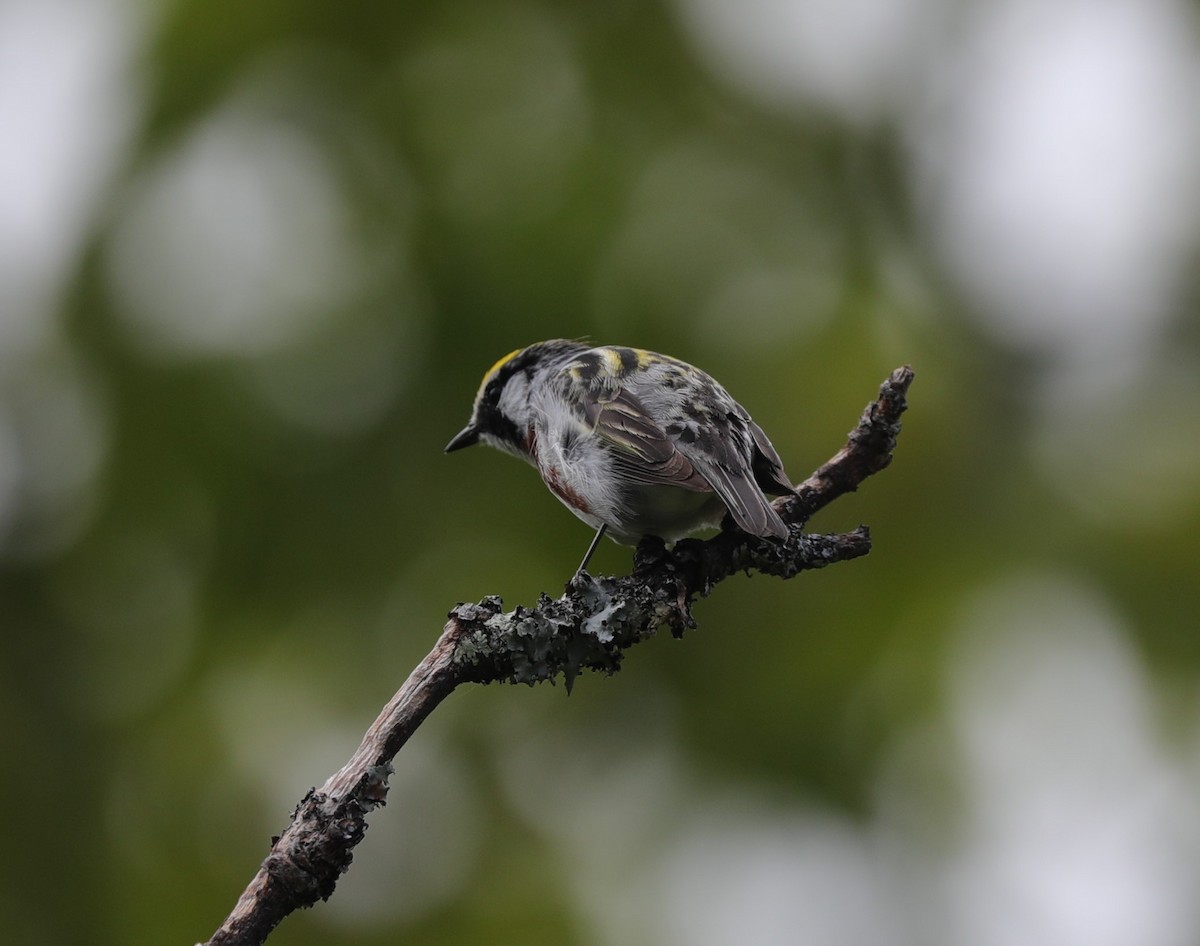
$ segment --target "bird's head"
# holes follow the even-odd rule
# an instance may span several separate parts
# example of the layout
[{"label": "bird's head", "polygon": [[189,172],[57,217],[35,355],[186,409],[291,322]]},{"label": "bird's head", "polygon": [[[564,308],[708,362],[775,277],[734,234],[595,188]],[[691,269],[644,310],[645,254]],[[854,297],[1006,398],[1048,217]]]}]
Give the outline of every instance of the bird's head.
[{"label": "bird's head", "polygon": [[525,459],[530,459],[529,432],[533,427],[535,407],[532,401],[533,390],[547,374],[589,347],[585,344],[571,340],[556,339],[540,342],[511,352],[500,359],[484,374],[474,402],[470,422],[446,445],[445,452],[452,452],[481,442]]}]

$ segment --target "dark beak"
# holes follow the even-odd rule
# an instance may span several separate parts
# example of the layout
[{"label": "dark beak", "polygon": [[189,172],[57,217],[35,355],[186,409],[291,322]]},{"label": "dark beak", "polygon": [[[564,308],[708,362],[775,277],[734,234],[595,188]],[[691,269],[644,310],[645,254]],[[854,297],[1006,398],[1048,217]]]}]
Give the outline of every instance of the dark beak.
[{"label": "dark beak", "polygon": [[446,453],[452,452],[477,444],[480,438],[479,432],[473,426],[469,425],[452,438],[445,448]]}]

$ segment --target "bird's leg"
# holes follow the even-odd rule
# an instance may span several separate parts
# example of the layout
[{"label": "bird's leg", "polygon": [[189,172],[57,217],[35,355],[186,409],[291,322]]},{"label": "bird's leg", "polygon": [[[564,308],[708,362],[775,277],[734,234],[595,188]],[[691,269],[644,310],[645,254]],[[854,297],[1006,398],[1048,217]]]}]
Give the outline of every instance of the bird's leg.
[{"label": "bird's leg", "polygon": [[572,580],[572,584],[585,569],[607,529],[607,524],[602,524],[597,531],[589,547]]}]

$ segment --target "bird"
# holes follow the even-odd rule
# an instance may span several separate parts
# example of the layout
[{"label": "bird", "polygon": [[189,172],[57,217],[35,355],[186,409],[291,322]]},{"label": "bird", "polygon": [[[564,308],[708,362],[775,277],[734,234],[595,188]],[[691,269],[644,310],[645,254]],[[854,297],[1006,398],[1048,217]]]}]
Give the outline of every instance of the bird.
[{"label": "bird", "polygon": [[468,423],[445,447],[447,454],[482,442],[533,464],[550,491],[579,518],[597,530],[575,575],[583,573],[604,534],[623,545],[635,545],[644,537],[657,536],[669,544],[701,528],[719,526],[726,513],[746,534],[786,541],[790,529],[766,497],[796,494],[779,456],[764,431],[713,377],[685,361],[644,349],[612,345],[593,346],[581,341],[551,338],[505,354],[483,374]]}]

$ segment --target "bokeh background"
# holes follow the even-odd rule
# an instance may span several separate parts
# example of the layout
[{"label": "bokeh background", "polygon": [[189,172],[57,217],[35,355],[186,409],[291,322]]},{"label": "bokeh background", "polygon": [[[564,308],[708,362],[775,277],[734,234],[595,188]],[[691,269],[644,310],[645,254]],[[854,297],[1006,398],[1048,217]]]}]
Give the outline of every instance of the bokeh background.
[{"label": "bokeh background", "polygon": [[[501,354],[542,337],[579,336],[664,350],[706,367],[754,412],[799,480],[833,451],[890,369],[911,362],[918,378],[895,465],[813,521],[813,528],[874,527],[872,556],[790,582],[737,577],[698,607],[699,631],[634,649],[619,676],[537,688],[479,687],[455,693],[401,754],[391,793],[332,901],[285,921],[272,943],[724,946],[728,944],[1166,946],[1200,943],[1200,280],[1200,7],[1186,0],[559,0],[444,0],[429,4],[295,0],[0,0],[0,592],[4,938],[24,944],[190,943],[209,936],[303,793],[343,763],[374,714],[434,641],[449,606],[495,592],[511,606],[561,586],[590,537],[521,463],[487,450],[444,456],[484,369]],[[630,552],[607,544],[596,570],[626,570]]]}]

